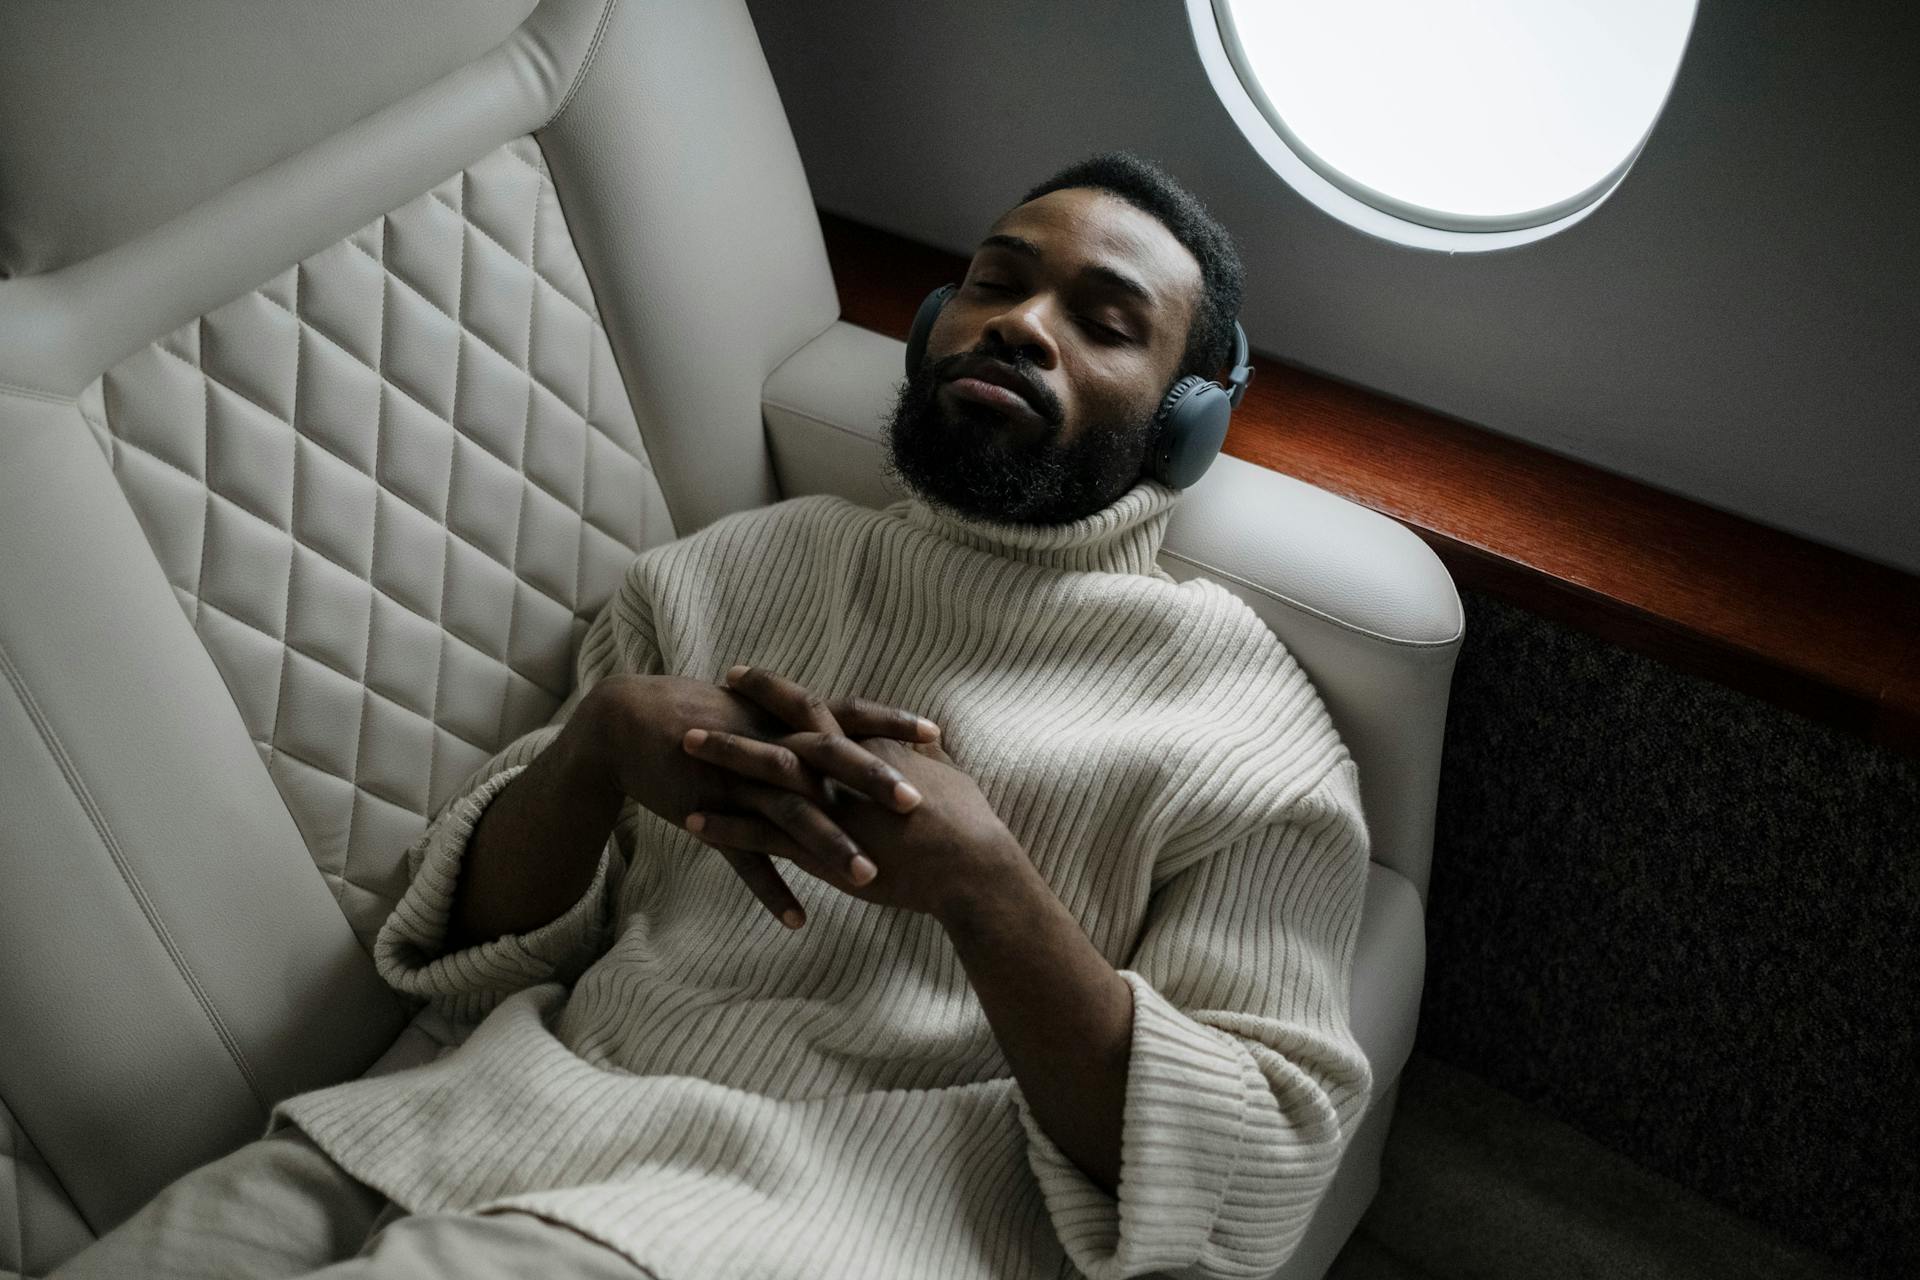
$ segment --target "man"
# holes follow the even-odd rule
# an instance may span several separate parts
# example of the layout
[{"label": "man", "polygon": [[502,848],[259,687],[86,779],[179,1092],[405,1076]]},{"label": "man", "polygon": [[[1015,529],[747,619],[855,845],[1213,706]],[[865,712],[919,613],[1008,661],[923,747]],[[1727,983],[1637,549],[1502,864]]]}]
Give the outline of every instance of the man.
[{"label": "man", "polygon": [[1350,971],[1368,855],[1355,766],[1304,672],[1237,597],[1202,579],[1177,584],[1154,563],[1177,492],[1143,474],[1163,398],[1179,377],[1222,367],[1241,286],[1232,242],[1191,196],[1155,167],[1123,153],[1069,167],[996,221],[934,325],[892,414],[889,467],[914,495],[879,512],[820,495],[736,515],[642,556],[582,642],[575,694],[556,721],[485,765],[409,853],[412,882],[375,945],[379,971],[465,1035],[432,1063],[299,1096],[276,1107],[270,1136],[180,1181],[63,1274],[105,1275],[135,1259],[142,1274],[288,1274],[360,1251],[326,1276],[422,1274],[707,1277],[1256,1275],[1279,1265],[1297,1242],[1369,1098],[1371,1071],[1347,1024]]}]

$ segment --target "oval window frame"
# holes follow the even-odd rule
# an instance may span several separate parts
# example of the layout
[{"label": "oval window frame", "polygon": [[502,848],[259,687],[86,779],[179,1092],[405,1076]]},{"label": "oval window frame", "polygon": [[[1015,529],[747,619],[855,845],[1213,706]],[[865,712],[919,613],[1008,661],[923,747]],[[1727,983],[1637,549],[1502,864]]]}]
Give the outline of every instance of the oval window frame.
[{"label": "oval window frame", "polygon": [[1482,251],[1514,247],[1553,235],[1583,220],[1617,190],[1641,155],[1670,102],[1684,66],[1698,17],[1699,1],[1694,0],[1672,77],[1645,129],[1624,158],[1602,178],[1569,197],[1523,213],[1495,215],[1454,214],[1402,200],[1357,181],[1319,157],[1286,124],[1252,72],[1225,0],[1187,0],[1190,31],[1211,85],[1246,139],[1288,185],[1323,211],[1368,234],[1413,247],[1449,252]]}]

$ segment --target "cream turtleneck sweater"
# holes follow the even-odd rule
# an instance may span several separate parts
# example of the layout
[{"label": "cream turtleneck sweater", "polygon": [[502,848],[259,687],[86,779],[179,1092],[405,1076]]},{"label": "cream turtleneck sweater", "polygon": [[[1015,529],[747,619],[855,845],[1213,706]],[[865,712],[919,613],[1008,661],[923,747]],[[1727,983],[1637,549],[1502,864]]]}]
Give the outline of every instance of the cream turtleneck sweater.
[{"label": "cream turtleneck sweater", "polygon": [[1355,765],[1305,672],[1243,601],[1206,579],[1175,583],[1155,562],[1177,491],[1145,480],[1104,509],[1065,526],[990,526],[910,498],[879,511],[817,495],[737,514],[642,555],[584,638],[576,667],[581,689],[610,672],[660,672],[717,681],[734,662],[780,671],[829,698],[854,693],[924,713],[1135,998],[1117,1197],[1088,1180],[1037,1124],[941,927],[929,917],[868,904],[789,870],[809,923],[789,932],[755,901],[724,860],[683,830],[629,803],[582,900],[541,929],[443,955],[451,894],[477,817],[558,729],[530,733],[477,772],[408,854],[413,881],[376,941],[386,980],[475,1029],[432,1063],[297,1096],[276,1107],[350,1172],[413,1212],[528,1210],[605,1242],[664,1280],[863,1277],[1254,1276],[1276,1267],[1296,1245],[1369,1099],[1371,1068],[1348,1027],[1350,976],[1369,851]]}]

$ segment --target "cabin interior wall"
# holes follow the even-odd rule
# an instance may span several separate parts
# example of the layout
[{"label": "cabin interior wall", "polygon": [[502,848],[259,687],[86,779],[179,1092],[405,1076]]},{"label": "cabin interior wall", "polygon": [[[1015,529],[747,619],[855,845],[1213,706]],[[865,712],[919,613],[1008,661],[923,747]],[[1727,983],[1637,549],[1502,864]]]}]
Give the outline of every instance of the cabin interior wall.
[{"label": "cabin interior wall", "polygon": [[1257,350],[1909,572],[1920,572],[1920,524],[1912,516],[1920,443],[1913,429],[1920,327],[1920,245],[1910,211],[1920,203],[1920,10],[1885,0],[1846,6],[1703,3],[1668,107],[1626,181],[1590,216],[1561,233],[1513,250],[1452,255],[1409,249],[1359,233],[1308,203],[1268,169],[1220,104],[1199,61],[1183,4],[1159,0],[1003,0],[904,5],[884,0],[748,0],[820,206],[954,252],[969,253],[986,225],[1035,181],[1096,150],[1127,145],[1162,161],[1235,231],[1249,270],[1245,324]]},{"label": "cabin interior wall", "polygon": [[[1212,95],[1178,4],[1126,0],[900,5],[871,0],[748,0],[821,207],[962,254],[1025,187],[1084,154],[1123,144],[1155,157],[1195,189],[1237,234],[1249,272],[1246,326],[1261,351],[1905,570],[1920,572],[1913,335],[1920,332],[1920,240],[1910,228],[1920,189],[1920,17],[1900,6],[1738,6],[1705,0],[1669,107],[1626,183],[1567,232],[1514,251],[1447,256],[1397,247],[1335,223],[1269,173]],[[1466,591],[1469,620],[1446,737],[1419,1048],[1552,1111],[1608,1146],[1810,1246],[1884,1275],[1920,1268],[1914,1213],[1920,1107],[1912,1088],[1916,958],[1904,935],[1920,904],[1920,767],[1838,732]]]}]

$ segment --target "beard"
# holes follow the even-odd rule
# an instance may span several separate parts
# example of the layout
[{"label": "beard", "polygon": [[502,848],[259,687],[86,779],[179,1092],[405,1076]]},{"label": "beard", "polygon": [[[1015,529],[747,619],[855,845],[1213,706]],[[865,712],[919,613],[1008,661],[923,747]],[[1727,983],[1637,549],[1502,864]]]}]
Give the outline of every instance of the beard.
[{"label": "beard", "polygon": [[[1057,443],[1060,408],[1050,397],[1035,408],[1053,429],[1026,439],[994,408],[969,402],[944,405],[935,394],[951,366],[970,353],[962,352],[936,362],[925,360],[901,384],[889,423],[885,472],[917,496],[969,517],[997,524],[1057,525],[1074,521],[1110,505],[1139,482],[1156,415],[1152,410],[1128,422],[1092,425],[1066,444]],[[989,354],[1032,378],[1034,366],[1003,347]]]}]

